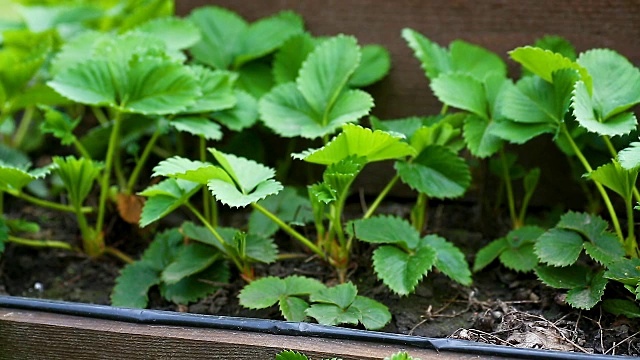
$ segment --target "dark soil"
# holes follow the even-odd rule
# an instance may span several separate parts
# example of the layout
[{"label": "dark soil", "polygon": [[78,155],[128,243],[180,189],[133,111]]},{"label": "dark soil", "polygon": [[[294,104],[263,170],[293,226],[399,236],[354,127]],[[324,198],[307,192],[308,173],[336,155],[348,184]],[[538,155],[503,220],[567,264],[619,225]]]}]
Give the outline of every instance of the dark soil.
[{"label": "dark soil", "polygon": [[[474,276],[474,283],[470,288],[457,285],[440,273],[430,273],[411,296],[400,297],[390,292],[373,274],[370,261],[371,247],[362,243],[356,250],[357,254],[350,277],[362,294],[382,302],[390,308],[394,318],[382,331],[431,337],[449,337],[502,345],[595,353],[640,355],[640,322],[603,313],[598,306],[590,311],[578,311],[563,303],[563,292],[543,286],[533,275],[511,272],[496,263]],[[60,250],[40,250],[8,244],[0,262],[0,293],[12,295],[102,304],[109,304],[109,295],[122,264],[110,256],[94,259]],[[429,212],[429,229],[453,242],[467,254],[470,264],[476,251],[490,240],[505,232],[506,224],[497,217],[490,222],[482,220],[478,206],[458,203],[435,204]],[[235,281],[205,299],[185,307],[165,302],[154,288],[150,295],[151,308],[208,314],[281,319],[278,309],[251,310],[238,306],[237,295],[244,284],[237,276]],[[37,237],[78,242],[72,216],[49,213],[19,204],[12,204],[19,211],[12,216],[35,220],[50,230],[40,232]],[[272,265],[257,267],[257,274],[283,276],[294,274],[316,277],[329,284],[337,282],[332,270],[323,263],[311,258],[282,261]],[[113,223],[110,231],[119,235],[107,240],[127,253],[139,255],[145,248],[144,235],[126,224]],[[386,207],[380,211],[406,216],[410,206],[399,204]],[[606,292],[622,291],[611,283]],[[290,246],[283,241],[282,248]],[[228,221],[243,221],[237,218]]]}]

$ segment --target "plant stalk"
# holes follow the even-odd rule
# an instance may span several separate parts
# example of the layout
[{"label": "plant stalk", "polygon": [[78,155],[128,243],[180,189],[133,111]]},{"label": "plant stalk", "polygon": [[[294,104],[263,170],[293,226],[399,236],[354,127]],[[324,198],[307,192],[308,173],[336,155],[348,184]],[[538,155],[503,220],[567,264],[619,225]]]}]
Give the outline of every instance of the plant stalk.
[{"label": "plant stalk", "polygon": [[73,251],[78,250],[71,246],[71,244],[62,241],[44,240],[37,240],[22,238],[10,235],[9,234],[7,241],[18,244],[33,247],[38,247],[42,248],[44,247],[51,248],[55,248]]},{"label": "plant stalk", "polygon": [[508,205],[509,209],[510,216],[512,223],[513,229],[517,229],[524,225],[520,222],[516,213],[514,196],[513,191],[508,165],[505,153],[504,148],[500,148],[500,158],[502,165],[503,173],[503,177],[506,189]]},{"label": "plant stalk", "polygon": [[146,162],[157,140],[161,134],[161,127],[158,125],[156,129],[149,140],[146,145],[131,174],[127,183],[126,192],[127,195],[131,195],[140,173]]},{"label": "plant stalk", "polygon": [[[59,211],[70,212],[74,213],[77,211],[73,206],[61,204],[37,198],[20,191],[13,189],[6,189],[5,192],[13,196],[32,203],[41,207],[47,208]],[[94,209],[90,207],[82,207],[78,210],[83,213],[90,213],[94,211]]]},{"label": "plant stalk", "polygon": [[103,252],[109,254],[117,258],[127,264],[130,264],[134,262],[134,259],[117,249],[109,246],[106,246]]},{"label": "plant stalk", "polygon": [[265,208],[255,202],[251,203],[252,207],[259,211],[277,224],[281,228],[290,235],[295,238],[302,243],[312,251],[323,259],[327,259],[325,255],[321,250],[321,249],[314,244],[305,237],[285,223]]},{"label": "plant stalk", "polygon": [[[594,182],[605,204],[609,213],[617,235],[618,235],[620,242],[624,244],[624,238],[618,218],[610,199],[603,186],[597,182]],[[582,153],[577,145],[574,141],[567,129],[565,124],[563,123],[560,128],[561,131],[565,136],[574,152],[580,161],[587,172],[592,172],[593,170],[589,163]]]},{"label": "plant stalk", "polygon": [[13,147],[18,148],[21,146],[22,142],[27,134],[32,122],[35,110],[33,106],[30,106],[25,109],[19,126],[14,135],[12,143],[13,143]]},{"label": "plant stalk", "polygon": [[100,234],[103,230],[106,208],[106,203],[109,191],[111,174],[114,161],[114,156],[119,143],[119,136],[122,120],[122,114],[120,111],[116,111],[114,121],[114,125],[112,129],[108,145],[106,157],[105,166],[100,185],[101,187],[99,202],[98,214],[96,226],[97,237],[101,237]]},{"label": "plant stalk", "polygon": [[424,230],[426,222],[426,218],[428,202],[428,196],[423,193],[419,193],[415,204],[411,212],[411,221],[415,229],[420,233]]},{"label": "plant stalk", "polygon": [[91,110],[93,114],[100,124],[104,126],[105,125],[108,123],[108,119],[102,111],[102,110],[97,107],[93,106],[92,105]]},{"label": "plant stalk", "polygon": [[400,177],[397,173],[379,194],[369,208],[362,218],[363,219],[367,219],[371,217],[374,213],[382,201],[400,178]]}]

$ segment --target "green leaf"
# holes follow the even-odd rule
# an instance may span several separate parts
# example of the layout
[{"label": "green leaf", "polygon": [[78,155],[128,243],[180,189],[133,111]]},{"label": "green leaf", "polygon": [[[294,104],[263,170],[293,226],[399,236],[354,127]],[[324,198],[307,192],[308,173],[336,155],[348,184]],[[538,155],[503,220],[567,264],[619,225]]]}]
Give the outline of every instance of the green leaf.
[{"label": "green leaf", "polygon": [[186,116],[173,119],[169,122],[169,125],[182,132],[186,132],[197,136],[201,136],[206,139],[211,140],[220,140],[222,137],[221,127],[216,123],[204,117]]},{"label": "green leaf", "polygon": [[[501,112],[507,117],[517,122],[530,123],[544,123],[552,125],[556,127],[563,121],[565,113],[568,109],[564,107],[571,95],[571,90],[573,86],[562,87],[557,89],[557,87],[565,83],[561,81],[552,84],[536,76],[524,77],[514,86],[507,87],[505,92]],[[570,89],[563,94],[556,93],[556,88],[558,91]],[[576,72],[571,72],[567,74],[572,74],[577,78]]]},{"label": "green leaf", "polygon": [[589,284],[589,277],[591,273],[590,269],[584,266],[576,265],[572,265],[567,267],[561,268],[550,266],[538,266],[535,270],[536,274],[542,282],[543,281],[548,286],[559,289],[570,289],[584,287]]},{"label": "green leaf", "polygon": [[601,271],[593,276],[589,283],[587,285],[571,289],[567,294],[566,301],[573,307],[581,309],[590,309],[600,301],[604,293],[608,280],[602,276],[603,272]]},{"label": "green leaf", "polygon": [[326,165],[332,164],[351,156],[361,157],[365,157],[368,162],[372,162],[398,158],[415,154],[415,150],[401,139],[383,131],[378,130],[374,131],[354,124],[348,124],[343,126],[343,132],[332,139],[328,144],[321,148],[313,150],[308,150],[302,153],[296,154],[292,154],[294,158],[303,160],[308,162]]},{"label": "green leaf", "polygon": [[630,319],[636,318],[640,318],[640,306],[636,303],[632,301],[619,299],[607,299],[602,301],[602,307],[605,311],[618,316],[622,315]]},{"label": "green leaf", "polygon": [[615,234],[608,232],[603,232],[591,240],[591,242],[585,242],[583,245],[586,253],[594,260],[604,265],[608,265],[619,260],[620,259],[625,256],[625,250]]},{"label": "green leaf", "polygon": [[610,118],[632,107],[640,102],[640,70],[636,67],[624,57],[614,51],[606,49],[594,49],[582,53],[577,60],[577,63],[586,68],[593,80],[593,85],[592,98],[594,105],[594,109],[605,121]]},{"label": "green leaf", "polygon": [[172,50],[180,50],[188,48],[197,43],[200,39],[200,33],[197,27],[191,21],[174,17],[167,17],[150,20],[136,27],[131,31],[142,32],[154,36],[162,40],[166,45],[167,49]]},{"label": "green leaf", "polygon": [[589,241],[593,241],[601,235],[606,230],[608,226],[607,222],[597,215],[570,211],[562,215],[556,227],[560,228],[573,230],[585,236]]},{"label": "green leaf", "polygon": [[[193,222],[188,221],[183,223],[180,229],[183,235],[187,238],[193,240],[216,247],[222,252],[226,252],[227,250],[215,236],[207,227],[195,225]],[[216,230],[226,242],[231,242],[235,234],[238,230],[234,228],[217,227]]]},{"label": "green leaf", "polygon": [[346,310],[353,302],[356,298],[357,294],[357,290],[356,286],[349,282],[328,288],[322,288],[310,294],[310,299],[312,302],[316,302],[328,304],[333,304],[344,310]]},{"label": "green leaf", "polygon": [[306,310],[310,307],[308,303],[302,299],[297,297],[289,296],[288,297],[282,298],[279,303],[280,310],[284,318],[288,321],[292,321],[301,322],[306,320]]},{"label": "green leaf", "polygon": [[348,324],[357,325],[360,317],[360,312],[355,307],[350,307],[343,309],[333,304],[325,304],[313,304],[310,308],[306,310],[306,314],[314,319],[323,325],[329,325]]},{"label": "green leaf", "polygon": [[627,170],[633,170],[640,167],[640,142],[631,142],[628,147],[622,150],[618,154],[618,161],[623,168]]},{"label": "green leaf", "polygon": [[470,115],[465,119],[464,126],[464,130],[463,135],[469,149],[474,156],[481,158],[485,158],[490,156],[497,152],[503,144],[503,140],[493,133],[493,129],[496,123],[475,115]]},{"label": "green leaf", "polygon": [[[286,187],[281,192],[276,195],[266,198],[258,203],[275,215],[285,223],[294,224],[305,224],[314,220],[310,202],[308,198],[300,195],[294,188]],[[278,225],[257,210],[254,210],[249,217],[248,226],[248,230],[250,234],[257,234],[267,237],[272,236],[279,229]]]},{"label": "green leaf", "polygon": [[360,312],[360,321],[367,330],[374,330],[382,328],[391,321],[391,314],[386,306],[381,303],[369,298],[358,295],[350,307],[353,308]]},{"label": "green leaf", "polygon": [[546,35],[541,38],[536,40],[535,47],[541,48],[547,50],[549,50],[555,53],[558,53],[571,60],[575,62],[576,56],[576,51],[573,45],[567,40],[559,36],[551,35]]},{"label": "green leaf", "polygon": [[198,82],[201,91],[201,95],[197,98],[195,102],[182,111],[185,113],[202,113],[214,111],[219,111],[232,108],[236,103],[236,98],[233,91],[233,87],[237,77],[235,74],[225,71],[213,71],[202,66],[189,66]]},{"label": "green leaf", "polygon": [[192,73],[184,65],[156,58],[148,57],[140,60],[134,60],[129,63],[121,63],[105,60],[89,60],[59,73],[47,84],[63,96],[79,103],[98,106],[110,106],[116,108],[120,111],[147,114],[167,114],[179,112],[183,110],[194,103],[196,98],[201,94],[197,83]]},{"label": "green leaf", "polygon": [[538,263],[538,258],[534,251],[534,245],[530,243],[521,245],[517,248],[508,248],[500,254],[499,259],[504,266],[510,269],[522,272],[527,272],[533,270]]},{"label": "green leaf", "polygon": [[483,48],[466,42],[461,40],[454,40],[450,45],[451,64],[453,71],[465,73],[481,81],[485,79],[488,75],[495,74],[506,77],[506,66],[503,60],[494,53]]},{"label": "green leaf", "polygon": [[586,129],[599,135],[612,136],[624,135],[629,133],[636,128],[637,122],[635,115],[629,112],[616,113],[610,116],[606,117],[598,107],[599,104],[590,95],[587,87],[584,82],[578,81],[575,85],[574,95],[572,99],[572,106],[574,110],[574,115],[579,124]]},{"label": "green leaf", "polygon": [[267,237],[255,234],[247,234],[246,239],[246,250],[245,248],[246,256],[250,259],[264,263],[272,263],[276,261],[278,253],[278,249],[272,238]]},{"label": "green leaf", "polygon": [[453,280],[463,285],[467,286],[472,283],[471,273],[469,267],[461,250],[445,239],[436,235],[427,235],[422,241],[422,243],[427,245],[434,249],[436,253],[436,258],[435,267]]},{"label": "green leaf", "polygon": [[227,263],[223,261],[217,261],[205,270],[184,278],[175,284],[160,283],[161,295],[167,300],[179,304],[185,304],[197,301],[217,291],[220,287],[218,284],[228,283],[231,276]]},{"label": "green leaf", "polygon": [[157,234],[154,239],[149,245],[142,255],[141,260],[151,268],[157,271],[159,277],[161,272],[170,264],[183,246],[184,244],[184,238],[177,227],[169,230],[164,231]]},{"label": "green leaf", "polygon": [[[245,286],[240,293],[238,297],[242,306],[253,309],[260,309],[269,307],[274,305],[280,301],[282,310],[282,300],[288,303],[284,306],[283,315],[289,320],[284,310],[287,310],[287,306],[294,306],[301,305],[300,303],[296,304],[291,302],[287,302],[288,298],[294,296],[305,296],[324,288],[324,284],[314,279],[301,276],[290,276],[283,279],[272,277],[267,277],[256,280]],[[296,310],[290,307],[289,309],[292,313],[299,314]]]},{"label": "green leaf", "polygon": [[9,232],[10,230],[6,223],[6,218],[5,220],[4,216],[0,215],[0,253],[1,255],[4,251],[5,247],[5,241],[6,243],[9,237]]},{"label": "green leaf", "polygon": [[59,157],[53,157],[53,161],[57,166],[56,170],[62,181],[68,193],[69,199],[73,206],[80,208],[92,189],[95,181],[100,174],[104,166],[101,164],[85,158],[77,159],[71,156],[65,158]]},{"label": "green leaf", "polygon": [[229,175],[221,168],[205,162],[191,160],[177,156],[175,156],[160,162],[154,167],[152,176],[163,176],[205,184],[212,179],[219,179],[226,182],[232,183],[233,181]]},{"label": "green leaf", "polygon": [[29,170],[22,165],[18,166],[6,163],[2,160],[0,160],[0,189],[9,189],[20,190],[33,181],[39,179],[46,177],[56,166],[54,164],[40,168]]},{"label": "green leaf", "polygon": [[536,253],[542,262],[556,266],[564,266],[574,264],[577,260],[583,248],[583,240],[580,235],[573,231],[557,228],[553,228],[544,233],[538,240],[535,246]]},{"label": "green leaf", "polygon": [[508,249],[508,243],[506,238],[500,238],[493,241],[479,250],[476,254],[476,256],[473,268],[473,272],[477,272],[481,270],[491,263],[503,252]]},{"label": "green leaf", "polygon": [[209,148],[210,151],[223,168],[234,181],[229,181],[218,179],[212,179],[206,184],[214,196],[221,202],[232,207],[243,207],[251,203],[262,199],[270,195],[275,195],[283,188],[280,183],[272,179],[275,175],[274,170],[251,160],[229,154],[225,154],[213,148]]},{"label": "green leaf", "polygon": [[299,70],[309,54],[314,50],[316,43],[309,33],[303,33],[292,37],[283,44],[274,56],[273,65],[273,72],[274,78],[277,84],[281,84],[295,81],[298,76]]},{"label": "green leaf", "polygon": [[127,265],[122,269],[110,296],[112,306],[135,308],[146,308],[148,303],[148,292],[151,287],[160,283],[160,279],[159,272],[155,269],[151,268],[148,264],[142,261],[138,261]]},{"label": "green leaf", "polygon": [[412,293],[418,283],[423,278],[436,262],[437,258],[436,250],[428,246],[423,247],[410,254],[394,246],[382,246],[374,251],[373,258],[374,269],[379,278],[394,292],[400,295],[406,295]]},{"label": "green leaf", "polygon": [[638,175],[638,171],[624,169],[617,161],[613,160],[612,162],[601,166],[589,173],[588,177],[592,180],[612,190],[621,196],[626,201],[630,201],[632,197]]},{"label": "green leaf", "polygon": [[446,49],[431,41],[419,33],[411,29],[406,28],[402,30],[402,36],[413,51],[415,56],[421,62],[421,66],[428,78],[433,80],[442,73],[446,73],[452,70],[451,58],[449,53]]},{"label": "green leaf", "polygon": [[366,162],[365,158],[348,157],[338,162],[330,165],[325,170],[323,174],[323,182],[330,188],[335,190],[338,197],[342,197],[346,195],[353,181],[363,168]]},{"label": "green leaf", "polygon": [[211,114],[211,117],[215,119],[223,125],[234,131],[240,131],[255,124],[258,118],[258,103],[252,96],[245,92],[240,90],[237,90],[233,92],[236,99],[236,104],[233,108],[220,111]]},{"label": "green leaf", "polygon": [[201,40],[190,48],[190,52],[197,61],[208,65],[217,69],[228,69],[234,62],[240,45],[247,30],[248,26],[247,22],[235,13],[231,11],[219,7],[209,6],[198,8],[191,12],[189,18],[199,29],[201,33]]},{"label": "green leaf", "polygon": [[[409,354],[405,352],[399,352],[395,354],[394,354],[390,357],[385,357],[385,359],[383,360],[414,360]],[[415,360],[420,360],[421,359],[415,359]]]},{"label": "green leaf", "polygon": [[454,152],[443,146],[437,145],[432,145],[424,148],[420,154],[410,162],[396,162],[395,167],[403,182],[419,192],[426,194],[430,197],[440,199],[457,197],[463,195],[470,184],[471,180],[471,175],[469,167],[463,159],[457,156]]},{"label": "green leaf", "polygon": [[269,64],[265,62],[254,61],[246,64],[237,70],[238,74],[238,79],[236,83],[236,89],[247,92],[255,98],[259,99],[273,88],[275,83],[273,77],[272,70]]},{"label": "green leaf", "polygon": [[294,351],[286,350],[276,354],[275,360],[309,360],[308,357],[303,354]]},{"label": "green leaf", "polygon": [[220,254],[218,250],[212,247],[197,243],[193,243],[185,246],[181,249],[172,263],[163,270],[161,278],[166,284],[174,284],[186,277],[202,271],[211,265],[220,258]]},{"label": "green leaf", "polygon": [[50,107],[44,107],[44,120],[40,127],[41,131],[44,133],[50,133],[57,138],[61,140],[61,145],[71,145],[76,138],[72,131],[80,124],[81,117],[74,121],[69,118],[67,114],[56,110]]},{"label": "green leaf", "polygon": [[491,135],[516,144],[523,144],[540,135],[546,133],[553,133],[555,130],[555,126],[547,123],[520,123],[507,120],[497,121],[490,124]]},{"label": "green leaf", "polygon": [[144,227],[155,221],[159,220],[173,211],[183,204],[200,189],[200,184],[185,180],[167,179],[144,190],[140,195],[149,197],[146,201],[141,214],[140,223],[140,227]]},{"label": "green leaf", "polygon": [[339,95],[345,87],[350,77],[358,66],[361,54],[355,37],[340,35],[322,43],[307,57],[300,70],[296,83],[307,102],[314,111],[319,114],[326,114],[333,106]]},{"label": "green leaf", "polygon": [[430,86],[436,97],[444,104],[471,112],[482,118],[489,118],[487,101],[484,88],[482,82],[467,74],[463,73],[445,73],[432,80]]},{"label": "green leaf", "polygon": [[509,52],[511,58],[522,65],[526,69],[530,71],[548,82],[553,82],[553,73],[562,69],[573,69],[579,72],[581,80],[587,84],[587,88],[591,89],[592,83],[591,77],[584,67],[561,54],[557,53],[537,47],[526,46],[517,48]]},{"label": "green leaf", "polygon": [[640,282],[640,259],[635,258],[631,259],[619,258],[618,261],[608,264],[608,269],[605,273],[604,276],[609,279],[617,281],[630,286],[637,286]]},{"label": "green leaf", "polygon": [[358,66],[349,81],[349,85],[352,87],[363,87],[368,86],[382,79],[389,71],[391,67],[391,60],[389,52],[383,47],[379,45],[367,45],[362,47],[361,52],[362,57]]},{"label": "green leaf", "polygon": [[402,244],[408,249],[416,249],[420,241],[419,234],[411,224],[402,218],[390,216],[377,216],[367,219],[355,220],[349,223],[346,228],[347,233],[354,236],[360,240],[371,243],[384,244]]}]

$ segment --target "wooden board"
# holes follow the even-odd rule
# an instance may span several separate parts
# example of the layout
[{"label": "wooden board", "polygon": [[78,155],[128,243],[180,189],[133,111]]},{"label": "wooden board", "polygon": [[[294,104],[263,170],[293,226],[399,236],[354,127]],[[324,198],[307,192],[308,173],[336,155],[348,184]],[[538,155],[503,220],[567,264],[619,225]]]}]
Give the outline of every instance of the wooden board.
[{"label": "wooden board", "polygon": [[290,349],[304,352],[315,359],[322,359],[336,356],[346,360],[366,360],[381,359],[399,351],[408,351],[412,356],[427,360],[500,359],[492,356],[482,357],[464,354],[439,353],[435,351],[404,346],[315,338],[264,334],[226,330],[138,324],[22,310],[0,308],[0,359],[45,359],[49,360],[64,359],[89,360],[106,359],[220,359],[267,360],[275,358],[275,354],[284,349]]},{"label": "wooden board", "polygon": [[[301,14],[309,31],[315,35],[334,35],[340,33],[355,35],[362,44],[375,43],[381,44],[389,49],[392,55],[392,70],[389,77],[368,89],[377,102],[372,114],[384,119],[416,115],[428,115],[437,113],[441,106],[431,94],[427,82],[418,63],[400,35],[403,28],[408,27],[418,31],[435,41],[445,45],[455,39],[462,39],[488,48],[507,60],[507,52],[519,46],[533,43],[535,39],[548,34],[560,35],[571,41],[579,51],[600,47],[615,49],[636,64],[640,66],[640,2],[636,0],[530,0],[524,1],[502,0],[448,0],[428,1],[406,0],[383,1],[379,0],[329,0],[325,1],[299,0],[271,0],[249,1],[225,0],[192,0],[176,2],[177,12],[185,16],[195,7],[208,4],[222,6],[237,12],[250,21],[273,14],[280,10],[291,9]],[[516,64],[509,60],[512,75],[517,75]]]}]

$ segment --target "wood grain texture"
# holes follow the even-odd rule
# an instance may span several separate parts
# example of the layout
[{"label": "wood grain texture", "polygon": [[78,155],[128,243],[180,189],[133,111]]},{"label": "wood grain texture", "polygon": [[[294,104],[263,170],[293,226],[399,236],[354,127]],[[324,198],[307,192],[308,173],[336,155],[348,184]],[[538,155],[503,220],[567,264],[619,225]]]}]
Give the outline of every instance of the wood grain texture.
[{"label": "wood grain texture", "polygon": [[[328,0],[324,1],[304,0],[271,0],[249,1],[225,0],[193,0],[176,2],[177,12],[185,16],[195,7],[209,4],[225,7],[237,12],[250,21],[273,14],[281,9],[292,9],[304,17],[307,28],[315,35],[354,34],[362,44],[375,43],[381,44],[388,48],[392,55],[392,70],[388,78],[368,89],[377,101],[373,114],[385,119],[416,115],[426,115],[438,113],[440,105],[430,92],[427,81],[416,60],[400,35],[402,28],[410,27],[443,45],[459,38],[486,47],[507,59],[507,51],[519,46],[530,44],[537,38],[550,34],[563,36],[573,43],[579,51],[601,47],[611,48],[621,53],[636,65],[640,65],[640,0],[525,0],[521,1],[505,0],[443,0],[431,1],[409,0],[382,1],[378,0]],[[508,61],[513,75],[516,71],[515,63]]]},{"label": "wood grain texture", "polygon": [[[399,351],[408,351],[412,356],[427,360],[464,360],[481,358],[473,355],[441,353],[431,350],[408,347],[361,342],[265,334],[225,330],[137,324],[31,311],[0,308],[0,358],[9,360],[16,359],[45,359],[49,360],[66,359],[88,360],[133,359],[218,359],[269,360],[278,352],[284,349],[302,351],[316,359],[338,356],[345,360],[366,360],[381,359]],[[486,356],[481,359],[494,360],[498,357]]]}]

